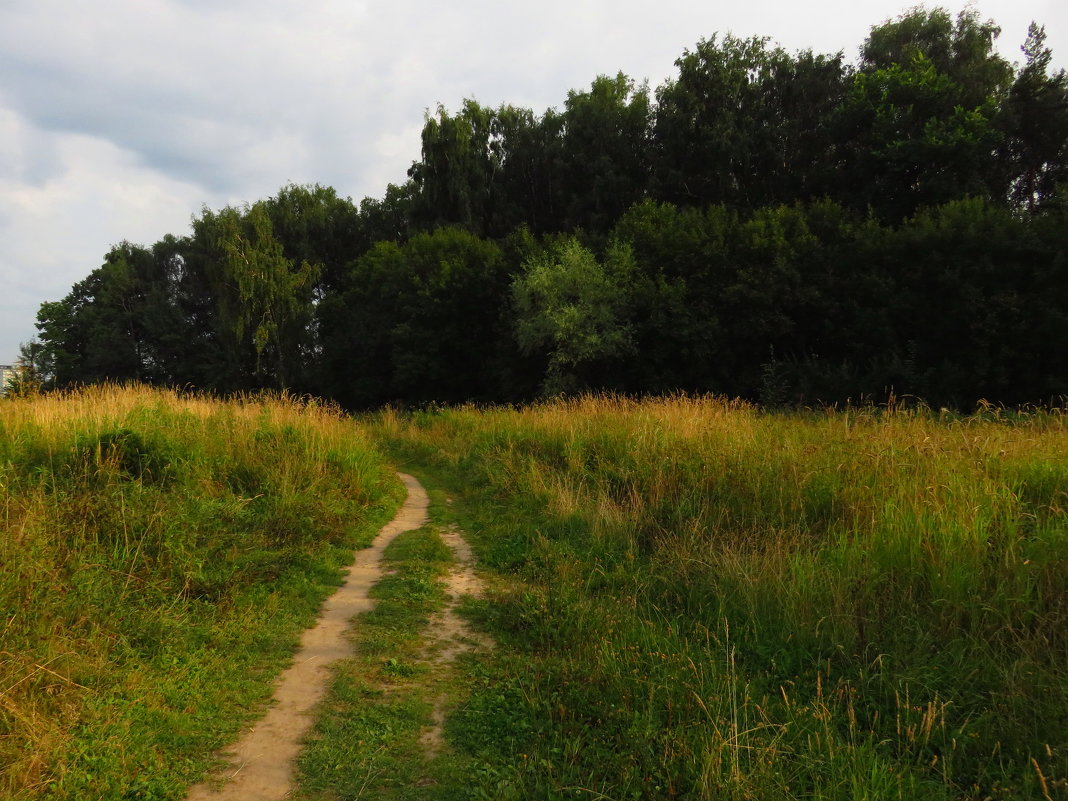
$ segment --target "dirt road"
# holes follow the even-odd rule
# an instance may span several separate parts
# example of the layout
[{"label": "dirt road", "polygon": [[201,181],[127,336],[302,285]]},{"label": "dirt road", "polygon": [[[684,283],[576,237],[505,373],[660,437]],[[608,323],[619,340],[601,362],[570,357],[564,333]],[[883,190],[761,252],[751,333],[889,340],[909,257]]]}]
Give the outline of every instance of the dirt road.
[{"label": "dirt road", "polygon": [[385,547],[400,533],[418,528],[426,523],[428,500],[423,487],[411,476],[399,474],[408,491],[407,499],[394,519],[382,528],[370,547],[358,552],[341,588],[326,601],[317,624],[305,632],[293,663],[277,680],[273,704],[265,715],[235,744],[225,751],[230,766],[214,779],[191,788],[187,801],[281,801],[292,791],[295,763],[302,740],[314,722],[310,713],[325,693],[331,674],[328,667],[338,660],[351,655],[351,647],[345,633],[352,617],[374,606],[368,595],[370,589],[382,576],[381,558]]}]

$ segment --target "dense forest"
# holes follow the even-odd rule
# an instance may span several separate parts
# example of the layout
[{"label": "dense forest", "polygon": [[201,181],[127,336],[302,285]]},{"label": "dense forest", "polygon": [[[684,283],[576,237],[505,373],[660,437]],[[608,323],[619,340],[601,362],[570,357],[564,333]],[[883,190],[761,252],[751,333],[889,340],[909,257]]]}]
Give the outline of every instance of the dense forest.
[{"label": "dense forest", "polygon": [[515,401],[593,388],[632,393],[717,392],[776,405],[914,396],[937,406],[968,408],[981,399],[1008,404],[1046,402],[1068,392],[1068,76],[1053,69],[1043,27],[1032,25],[1018,64],[1010,64],[993,49],[1000,29],[971,10],[916,9],[872,29],[854,65],[841,54],[789,53],[761,38],[709,37],[681,55],[674,78],[654,90],[621,73],[568,93],[562,109],[490,108],[469,100],[455,112],[439,106],[424,122],[421,154],[404,183],[357,204],[328,187],[290,185],[249,206],[200,211],[186,236],[167,235],[150,247],[122,242],[62,300],[43,304],[38,315],[39,339],[23,347],[23,357],[48,384],[62,386],[112,379],[230,391],[276,386],[331,397],[352,409],[393,402]]}]

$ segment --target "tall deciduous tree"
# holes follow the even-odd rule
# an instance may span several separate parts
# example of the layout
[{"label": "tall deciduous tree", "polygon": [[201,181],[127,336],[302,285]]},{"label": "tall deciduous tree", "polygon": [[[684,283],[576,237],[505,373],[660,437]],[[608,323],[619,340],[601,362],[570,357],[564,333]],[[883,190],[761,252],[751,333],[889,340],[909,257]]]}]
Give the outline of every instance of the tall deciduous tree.
[{"label": "tall deciduous tree", "polygon": [[831,188],[827,174],[833,154],[834,132],[828,122],[846,92],[848,72],[840,56],[817,56],[805,51],[793,57],[780,48],[769,48],[766,38],[739,39],[728,35],[720,41],[715,37],[702,41],[678,60],[679,78],[659,88],[655,127],[655,196],[685,206],[724,203],[739,209],[812,197]]},{"label": "tall deciduous tree", "polygon": [[48,350],[38,338],[35,337],[28,342],[20,343],[19,350],[19,357],[16,364],[17,373],[14,379],[16,387],[6,386],[7,391],[15,390],[16,394],[23,394],[32,393],[46,387],[51,387],[54,383],[54,373]]},{"label": "tall deciduous tree", "polygon": [[625,245],[612,246],[602,263],[573,237],[567,237],[540,256],[533,257],[524,264],[524,271],[512,284],[512,294],[516,317],[516,338],[521,350],[528,354],[541,351],[546,357],[548,367],[542,391],[549,395],[603,386],[604,367],[631,351],[631,330],[627,318],[628,297],[626,284],[633,269],[633,256]]},{"label": "tall deciduous tree", "polygon": [[1050,73],[1052,52],[1046,45],[1045,29],[1032,22],[1023,50],[1027,61],[1016,77],[1004,107],[1003,123],[1006,139],[1002,155],[1007,162],[1012,175],[1011,196],[1016,203],[1032,211],[1050,201],[1056,193],[1058,183],[1068,183],[1068,74],[1063,70]]},{"label": "tall deciduous tree", "polygon": [[709,390],[770,400],[834,400],[895,390],[921,394],[933,402],[966,405],[981,394],[1013,403],[1068,392],[1068,365],[1063,358],[1068,174],[1068,76],[1054,70],[1042,27],[1032,26],[1023,50],[1027,61],[1015,72],[992,48],[999,29],[970,10],[957,15],[920,8],[873,28],[855,68],[838,55],[790,54],[760,38],[712,37],[681,56],[676,79],[651,94],[622,74],[600,77],[543,114],[506,104],[492,110],[468,99],[455,114],[440,107],[425,118],[421,156],[406,182],[356,206],[328,187],[290,185],[253,206],[201,212],[188,237],[166,236],[151,249],[122,243],[62,301],[43,305],[39,317],[44,362],[59,383],[129,378],[231,391],[263,386],[291,386],[322,392],[353,406],[406,402],[525,399],[541,391],[599,387],[633,391]]},{"label": "tall deciduous tree", "polygon": [[587,91],[568,93],[563,118],[561,181],[566,207],[563,229],[581,228],[593,232],[606,232],[624,211],[644,196],[648,184],[651,113],[649,92],[646,86],[638,86],[622,72],[613,77],[599,76]]},{"label": "tall deciduous tree", "polygon": [[562,174],[565,155],[563,141],[564,117],[553,109],[548,109],[540,117],[529,109],[504,104],[495,113],[493,122],[494,132],[492,140],[500,161],[500,171],[495,178],[497,188],[493,220],[488,232],[497,237],[506,235],[521,225],[538,234],[565,229],[568,201]]},{"label": "tall deciduous tree", "polygon": [[366,250],[372,244],[366,241],[361,225],[360,212],[350,199],[339,197],[335,189],[318,185],[304,186],[289,184],[262,203],[271,223],[271,232],[282,248],[284,256],[295,265],[307,264],[319,266],[318,289],[320,293],[338,285],[346,264]]},{"label": "tall deciduous tree", "polygon": [[38,314],[38,327],[42,344],[58,384],[85,383],[108,379],[119,380],[168,381],[173,379],[176,361],[169,337],[183,334],[184,322],[173,302],[173,287],[166,273],[166,262],[157,258],[157,253],[124,241],[110,250],[101,266],[74,287],[62,301],[43,304]]},{"label": "tall deciduous tree", "polygon": [[993,49],[999,30],[992,22],[982,22],[975,11],[962,11],[955,24],[944,9],[917,9],[873,29],[862,50],[861,62],[851,94],[842,108],[840,138],[847,143],[841,196],[860,208],[871,207],[884,219],[897,222],[923,206],[933,206],[966,196],[1003,197],[1007,190],[1007,177],[995,159],[1002,135],[994,122],[1011,79],[1011,67]]},{"label": "tall deciduous tree", "polygon": [[458,113],[451,115],[443,106],[439,106],[435,115],[428,114],[423,127],[421,160],[413,165],[408,173],[419,189],[418,202],[415,210],[418,224],[425,229],[441,225],[459,225],[479,235],[485,233],[492,211],[495,176],[500,167],[500,155],[491,147],[494,113],[469,98]]},{"label": "tall deciduous tree", "polygon": [[483,400],[500,396],[501,346],[508,344],[506,310],[501,303],[507,292],[508,274],[499,246],[459,228],[440,228],[433,232],[417,234],[404,243],[380,242],[350,266],[344,293],[324,300],[321,316],[324,343],[322,384],[336,397],[353,406],[365,406],[396,400],[409,402]]},{"label": "tall deciduous tree", "polygon": [[193,223],[194,237],[202,247],[202,270],[214,298],[217,329],[242,376],[252,384],[284,387],[291,386],[309,346],[313,290],[321,268],[303,261],[299,266],[285,256],[280,242],[275,238],[267,206],[261,202],[241,210],[229,206],[216,213],[206,209]]},{"label": "tall deciduous tree", "polygon": [[414,231],[414,220],[418,198],[418,185],[411,179],[400,185],[389,183],[381,199],[366,197],[359,204],[359,234],[352,258],[357,258],[368,251],[374,243],[385,241],[404,242]]},{"label": "tall deciduous tree", "polygon": [[655,129],[657,150],[657,193],[662,199],[687,205],[717,203],[750,204],[747,177],[752,174],[750,161],[754,144],[751,135],[757,131],[758,95],[755,83],[767,55],[767,39],[757,38],[743,40],[728,35],[719,43],[716,37],[700,41],[694,51],[686,51],[676,62],[679,78],[659,88]]}]

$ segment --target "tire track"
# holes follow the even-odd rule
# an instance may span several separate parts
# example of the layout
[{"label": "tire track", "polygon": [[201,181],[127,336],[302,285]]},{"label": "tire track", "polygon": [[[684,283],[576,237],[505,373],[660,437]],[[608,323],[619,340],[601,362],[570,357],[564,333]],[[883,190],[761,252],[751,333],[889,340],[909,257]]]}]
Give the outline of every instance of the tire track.
[{"label": "tire track", "polygon": [[[446,587],[450,600],[440,619],[433,621],[427,633],[433,646],[439,647],[430,660],[434,666],[445,670],[461,654],[479,647],[490,647],[488,639],[473,631],[456,610],[461,595],[482,596],[484,588],[473,568],[474,558],[470,547],[455,527],[451,525],[441,533],[441,538],[452,551],[457,563],[446,578]],[[447,694],[441,694],[435,699],[431,725],[422,732],[420,740],[428,759],[433,759],[442,750]]]},{"label": "tire track", "polygon": [[325,694],[331,674],[328,668],[338,660],[352,655],[352,647],[345,634],[353,617],[372,608],[375,602],[368,597],[369,590],[383,575],[381,560],[384,549],[398,534],[421,527],[427,522],[428,495],[416,479],[406,474],[398,474],[408,490],[407,498],[393,520],[382,528],[369,548],[358,551],[341,588],[326,601],[315,626],[305,631],[293,663],[277,680],[272,705],[265,715],[236,743],[223,752],[230,766],[214,779],[191,787],[186,801],[281,801],[292,791],[296,760],[302,741],[314,722],[311,712]]}]

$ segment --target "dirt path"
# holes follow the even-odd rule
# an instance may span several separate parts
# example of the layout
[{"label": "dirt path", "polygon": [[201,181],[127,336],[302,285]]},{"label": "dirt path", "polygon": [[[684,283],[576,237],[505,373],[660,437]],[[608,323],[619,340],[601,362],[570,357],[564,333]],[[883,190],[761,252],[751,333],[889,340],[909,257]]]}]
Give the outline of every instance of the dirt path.
[{"label": "dirt path", "polygon": [[[438,668],[445,668],[461,654],[477,647],[489,647],[488,640],[472,630],[456,610],[460,597],[464,595],[481,596],[484,588],[473,568],[473,555],[469,546],[454,525],[440,535],[442,540],[451,548],[457,563],[446,578],[446,590],[450,596],[450,600],[441,617],[433,621],[428,628],[428,635],[438,648],[431,660]],[[435,700],[431,725],[421,733],[420,742],[430,760],[439,753],[442,747],[446,696],[442,695]]]},{"label": "dirt path", "polygon": [[382,575],[381,560],[383,549],[400,533],[421,527],[427,520],[428,498],[422,486],[411,476],[399,474],[408,491],[407,499],[395,518],[382,528],[370,547],[358,552],[341,588],[326,601],[317,624],[305,632],[293,663],[277,680],[272,708],[236,743],[224,753],[231,765],[214,780],[190,788],[188,801],[282,801],[292,789],[295,762],[303,738],[313,723],[310,713],[325,693],[331,675],[328,667],[337,660],[350,656],[353,651],[345,633],[352,617],[373,607],[367,593]]}]

